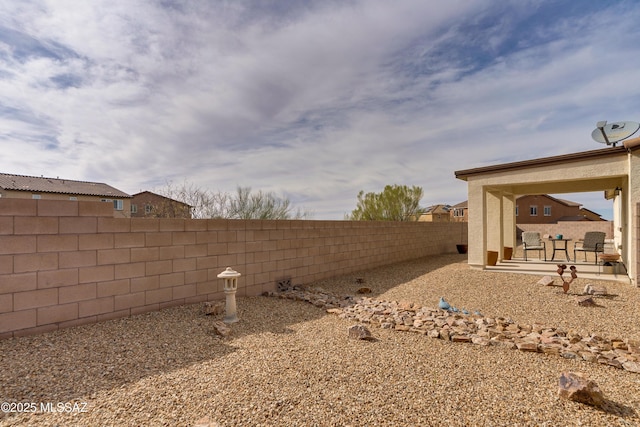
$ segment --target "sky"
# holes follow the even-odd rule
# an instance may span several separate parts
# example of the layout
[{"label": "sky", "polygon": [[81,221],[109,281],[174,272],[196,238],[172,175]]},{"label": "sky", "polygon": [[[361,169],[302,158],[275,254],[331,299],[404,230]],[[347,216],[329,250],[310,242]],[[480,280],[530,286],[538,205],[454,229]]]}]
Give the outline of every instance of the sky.
[{"label": "sky", "polygon": [[[338,0],[301,1],[285,0],[94,0],[87,2],[68,0],[0,2],[0,172],[104,182],[130,194],[188,183],[214,192],[234,192],[238,185],[272,192],[313,213],[313,219],[342,219],[356,207],[358,191],[379,192],[388,184],[419,186],[425,191],[420,205],[455,204],[468,199],[466,182],[455,179],[454,171],[607,147],[590,139],[597,121],[640,121],[640,1],[446,0]],[[611,220],[611,205],[600,192],[556,196],[575,201]]]}]

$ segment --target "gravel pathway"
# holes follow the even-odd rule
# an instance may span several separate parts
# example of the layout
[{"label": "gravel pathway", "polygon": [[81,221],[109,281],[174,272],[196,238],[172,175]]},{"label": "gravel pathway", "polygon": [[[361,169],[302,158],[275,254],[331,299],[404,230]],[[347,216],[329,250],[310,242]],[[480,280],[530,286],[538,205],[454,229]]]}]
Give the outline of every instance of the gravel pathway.
[{"label": "gravel pathway", "polygon": [[[640,426],[640,375],[607,366],[543,354],[522,352],[499,347],[447,342],[413,333],[373,328],[374,341],[351,340],[346,331],[354,323],[327,313],[311,304],[275,298],[238,298],[240,322],[233,324],[230,338],[218,338],[213,332],[213,317],[201,315],[201,305],[182,306],[128,318],[56,331],[41,335],[0,341],[0,402],[34,403],[36,413],[0,414],[0,426],[44,425],[77,426],[192,426],[205,417],[214,426],[328,426],[332,425],[425,426],[540,426]],[[588,281],[578,278],[567,296],[558,288],[535,285],[539,277],[470,270],[463,255],[446,255],[413,261],[314,283],[327,291],[353,295],[360,286],[372,288],[371,298],[412,302],[435,307],[441,295],[458,307],[480,310],[485,316],[508,317],[521,324],[541,323],[583,333],[640,340],[640,289],[621,283]],[[609,412],[557,398],[558,379],[564,371],[583,372],[597,382],[614,409]],[[605,285],[613,296],[598,299],[599,307],[578,307],[573,298],[588,283]],[[364,284],[356,283],[356,278],[364,278]]]}]

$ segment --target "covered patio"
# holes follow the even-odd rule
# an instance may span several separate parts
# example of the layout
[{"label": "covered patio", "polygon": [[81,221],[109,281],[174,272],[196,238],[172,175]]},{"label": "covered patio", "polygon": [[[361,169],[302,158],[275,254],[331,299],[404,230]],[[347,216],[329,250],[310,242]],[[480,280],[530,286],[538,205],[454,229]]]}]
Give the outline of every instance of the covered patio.
[{"label": "covered patio", "polygon": [[[602,149],[457,171],[455,177],[468,182],[469,231],[468,239],[469,243],[468,262],[472,267],[480,269],[501,269],[508,268],[510,272],[535,270],[534,266],[540,262],[504,259],[503,247],[517,248],[518,242],[516,232],[516,198],[520,195],[553,194],[600,191],[613,203],[613,234],[610,239],[610,249],[618,253],[626,269],[625,280],[629,280],[632,285],[638,286],[638,233],[639,229],[638,206],[640,199],[640,137],[624,142],[622,147],[610,147]],[[489,266],[488,255],[489,251],[499,253],[497,266]],[[548,272],[550,266],[547,262],[545,267]],[[597,268],[598,264],[590,264]]]},{"label": "covered patio", "polygon": [[[602,264],[597,264],[593,262],[583,262],[581,259],[576,262],[567,262],[566,260],[546,261],[534,258],[526,261],[519,256],[510,260],[501,260],[494,266],[488,265],[484,268],[488,271],[496,272],[517,273],[541,276],[550,276],[555,279],[560,279],[556,272],[556,264],[576,265],[579,279],[623,282],[630,283],[630,280],[625,265],[621,264],[612,269],[605,269]],[[564,278],[569,279],[568,273]]]}]

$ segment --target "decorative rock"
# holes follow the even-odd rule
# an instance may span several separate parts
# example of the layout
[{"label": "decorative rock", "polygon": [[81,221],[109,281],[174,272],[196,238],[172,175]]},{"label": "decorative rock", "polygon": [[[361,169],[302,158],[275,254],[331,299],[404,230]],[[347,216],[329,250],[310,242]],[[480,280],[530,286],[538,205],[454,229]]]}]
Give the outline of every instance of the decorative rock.
[{"label": "decorative rock", "polygon": [[640,373],[640,363],[636,362],[628,361],[622,364],[623,369],[627,370],[627,371],[636,373]]},{"label": "decorative rock", "polygon": [[348,334],[349,338],[353,339],[366,340],[372,340],[373,338],[370,331],[366,326],[362,325],[354,325],[348,328]]},{"label": "decorative rock", "polygon": [[597,362],[597,356],[593,353],[587,351],[583,351],[579,353],[580,355],[585,361],[594,363]]},{"label": "decorative rock", "polygon": [[620,340],[611,340],[612,348],[615,349],[627,350],[627,345],[624,341]]},{"label": "decorative rock", "polygon": [[478,345],[485,346],[489,346],[490,344],[490,340],[484,337],[476,336],[474,337],[472,337],[472,343]]},{"label": "decorative rock", "polygon": [[[571,359],[599,363],[640,374],[640,341],[631,339],[608,339],[594,334],[584,337],[576,331],[550,327],[542,324],[518,325],[512,319],[471,316],[442,309],[422,307],[410,302],[381,301],[366,297],[339,296],[318,288],[309,287],[304,289],[294,287],[284,292],[269,294],[275,297],[307,302],[335,314],[342,318],[383,328],[422,334],[428,337],[460,342],[468,342],[485,346],[496,346],[523,351],[540,352]],[[579,298],[591,299],[590,294]]]},{"label": "decorative rock", "polygon": [[372,290],[370,288],[366,287],[362,287],[357,290],[358,295],[359,294],[368,294],[372,292]]},{"label": "decorative rock", "polygon": [[587,284],[583,290],[583,294],[589,295],[593,295],[604,296],[608,295],[608,292],[606,287],[597,285]]},{"label": "decorative rock", "polygon": [[427,335],[431,338],[440,338],[440,331],[437,329],[433,329],[429,331],[428,330]]},{"label": "decorative rock", "polygon": [[554,283],[554,279],[550,276],[544,276],[544,277],[540,279],[537,283],[537,284],[545,286],[552,286]]},{"label": "decorative rock", "polygon": [[223,337],[228,337],[231,333],[231,329],[228,325],[221,321],[216,321],[213,323],[214,331],[215,333]]},{"label": "decorative rock", "polygon": [[582,358],[578,354],[572,351],[561,351],[560,354],[561,357],[568,359],[577,359]]},{"label": "decorative rock", "polygon": [[219,315],[224,314],[225,310],[225,303],[222,301],[217,301],[215,302],[205,302],[203,305],[202,310],[203,314],[208,315]]},{"label": "decorative rock", "polygon": [[596,303],[591,296],[579,296],[577,297],[576,298],[576,303],[580,306],[589,306],[593,307],[598,305]]},{"label": "decorative rock", "polygon": [[547,354],[560,355],[562,348],[563,348],[561,344],[541,344],[540,348],[543,353]]},{"label": "decorative rock", "polygon": [[570,372],[562,373],[562,374],[559,380],[559,386],[558,393],[560,397],[577,402],[587,404],[592,406],[601,407],[606,401],[597,384],[582,374]]},{"label": "decorative rock", "polygon": [[632,353],[636,353],[640,354],[640,341],[634,340],[627,340],[628,351]]},{"label": "decorative rock", "polygon": [[532,342],[521,342],[516,344],[517,348],[522,351],[529,352],[538,352],[538,346],[536,343]]}]

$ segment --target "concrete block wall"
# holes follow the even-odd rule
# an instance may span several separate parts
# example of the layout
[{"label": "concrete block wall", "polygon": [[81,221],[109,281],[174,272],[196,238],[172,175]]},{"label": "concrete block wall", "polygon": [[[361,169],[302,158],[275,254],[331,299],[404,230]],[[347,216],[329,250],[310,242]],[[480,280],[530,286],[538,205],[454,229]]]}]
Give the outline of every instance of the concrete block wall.
[{"label": "concrete block wall", "polygon": [[420,257],[454,251],[462,231],[466,235],[466,223],[411,223],[289,220],[219,220],[114,218],[111,205],[97,202],[9,199],[0,199],[0,338],[44,332],[66,327],[133,315],[177,305],[223,299],[222,281],[216,276],[228,266],[240,272],[238,296],[250,296],[274,289],[278,279],[291,278],[294,285]]}]

